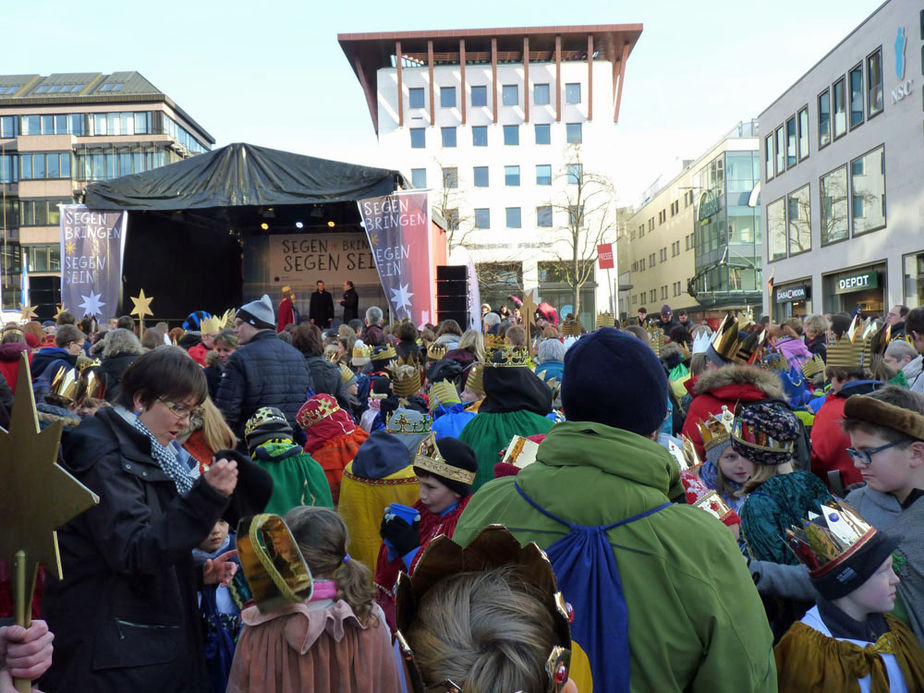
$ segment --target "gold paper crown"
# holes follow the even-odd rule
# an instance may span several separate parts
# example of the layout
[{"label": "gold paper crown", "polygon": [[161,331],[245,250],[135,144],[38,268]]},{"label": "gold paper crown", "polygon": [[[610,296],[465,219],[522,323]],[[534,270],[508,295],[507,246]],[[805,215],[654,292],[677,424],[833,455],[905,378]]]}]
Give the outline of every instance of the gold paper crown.
[{"label": "gold paper crown", "polygon": [[582,333],[582,326],[578,320],[571,318],[562,322],[560,330],[562,336],[580,336]]},{"label": "gold paper crown", "polygon": [[485,394],[483,382],[483,373],[484,365],[481,363],[475,363],[470,367],[468,377],[466,381],[465,389],[469,390],[482,398]]},{"label": "gold paper crown", "polygon": [[834,499],[820,506],[821,515],[809,511],[808,518],[799,526],[794,525],[786,531],[787,544],[795,554],[808,568],[812,577],[822,577],[851,556],[872,539],[876,531],[854,508],[844,501]]},{"label": "gold paper crown", "polygon": [[547,386],[548,386],[552,393],[553,402],[558,399],[560,395],[561,385],[561,381],[554,377],[544,381]]},{"label": "gold paper crown", "polygon": [[484,336],[484,347],[487,354],[507,344],[505,339],[492,334],[488,334]]},{"label": "gold paper crown", "polygon": [[345,386],[352,380],[356,377],[355,373],[347,366],[341,362],[339,365],[340,376]]},{"label": "gold paper crown", "polygon": [[468,485],[472,485],[477,472],[463,469],[449,464],[442,456],[436,443],[435,433],[431,432],[419,444],[415,458],[414,465],[437,476]]},{"label": "gold paper crown", "polygon": [[220,320],[220,327],[223,329],[230,329],[234,327],[236,312],[235,308],[230,308],[225,311]]},{"label": "gold paper crown", "polygon": [[352,350],[352,357],[354,360],[371,359],[372,351],[372,347],[367,345],[355,344]]},{"label": "gold paper crown", "polygon": [[237,529],[237,548],[240,561],[259,611],[264,614],[282,606],[309,600],[313,591],[313,582],[310,570],[293,536],[280,516],[272,514],[260,514],[254,516],[242,518]]},{"label": "gold paper crown", "polygon": [[393,344],[389,343],[388,345],[373,347],[371,355],[371,359],[375,361],[388,361],[398,358]]},{"label": "gold paper crown", "polygon": [[417,418],[408,417],[404,411],[396,410],[386,419],[386,432],[394,434],[419,434],[432,432],[432,420],[428,414],[422,414]]},{"label": "gold paper crown", "polygon": [[102,361],[97,358],[84,358],[79,360],[77,366],[78,371],[82,373],[88,368],[96,368],[102,366]]},{"label": "gold paper crown", "polygon": [[430,406],[431,411],[435,410],[439,405],[448,405],[460,403],[460,398],[455,386],[448,380],[441,381],[432,383],[429,390]]},{"label": "gold paper crown", "polygon": [[528,367],[530,362],[529,347],[521,346],[507,346],[505,345],[494,351],[489,361],[485,363],[485,366],[496,367]]},{"label": "gold paper crown", "polygon": [[872,344],[873,328],[870,320],[858,322],[856,315],[845,333],[839,339],[835,338],[829,344],[827,348],[827,365],[834,367],[857,368],[870,368],[872,360]]},{"label": "gold paper crown", "polygon": [[722,410],[718,416],[710,413],[705,421],[700,422],[697,424],[703,443],[703,447],[707,451],[729,440],[735,419],[734,413],[729,410],[727,406],[723,405]]},{"label": "gold paper crown", "polygon": [[605,327],[615,327],[615,318],[612,313],[606,312],[598,312],[596,318],[596,328]]},{"label": "gold paper crown", "polygon": [[216,316],[211,316],[200,321],[200,333],[203,335],[218,333],[221,329],[221,319]]},{"label": "gold paper crown", "polygon": [[650,323],[645,326],[649,336],[649,344],[657,356],[660,356],[661,350],[663,348],[665,339],[664,334],[660,327],[652,323]]},{"label": "gold paper crown", "polygon": [[826,365],[824,360],[820,354],[815,354],[811,360],[803,363],[801,368],[804,376],[809,379],[820,373],[824,372]]},{"label": "gold paper crown", "polygon": [[78,388],[77,393],[78,401],[82,401],[87,398],[101,399],[105,398],[105,385],[102,379],[99,378],[95,370],[90,370],[85,368],[81,373],[78,383]]},{"label": "gold paper crown", "polygon": [[78,374],[76,369],[62,366],[57,372],[51,382],[48,396],[53,399],[57,403],[62,403],[66,406],[74,404],[78,381]]},{"label": "gold paper crown", "polygon": [[316,400],[317,406],[299,411],[298,422],[304,430],[314,425],[337,412],[340,408],[335,399],[320,398]]},{"label": "gold paper crown", "polygon": [[407,398],[417,394],[421,387],[420,374],[420,369],[415,365],[402,363],[392,367],[393,379],[392,391],[395,396],[403,398]]},{"label": "gold paper crown", "polygon": [[427,348],[427,356],[430,361],[438,361],[443,359],[448,351],[448,347],[444,344],[439,342],[434,342]]},{"label": "gold paper crown", "polygon": [[721,357],[729,361],[733,360],[738,350],[738,322],[728,313],[723,319],[718,328],[713,336],[710,346]]}]

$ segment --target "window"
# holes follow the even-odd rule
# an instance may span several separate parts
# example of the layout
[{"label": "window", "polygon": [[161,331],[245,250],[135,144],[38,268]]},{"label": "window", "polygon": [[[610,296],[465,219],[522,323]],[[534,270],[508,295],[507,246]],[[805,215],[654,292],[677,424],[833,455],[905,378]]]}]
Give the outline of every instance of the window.
[{"label": "window", "polygon": [[573,228],[584,228],[585,224],[585,221],[583,213],[583,205],[569,205],[568,209],[569,219],[569,226]]},{"label": "window", "polygon": [[16,126],[18,119],[14,116],[2,116],[0,119],[0,138],[11,138],[17,136],[17,130]]},{"label": "window", "polygon": [[66,179],[71,178],[71,153],[21,153],[19,157],[19,180]]},{"label": "window", "polygon": [[[24,251],[28,272],[56,272],[60,271],[60,243],[21,247]],[[53,223],[47,225],[58,225],[57,220]]]},{"label": "window", "polygon": [[883,85],[882,66],[881,47],[867,58],[866,66],[867,86],[867,115],[870,119],[883,110]]},{"label": "window", "polygon": [[567,143],[582,143],[582,123],[566,123],[566,139]]},{"label": "window", "polygon": [[776,174],[779,175],[785,170],[785,143],[784,139],[783,126],[779,126],[775,131],[776,163]]},{"label": "window", "polygon": [[457,230],[459,227],[459,215],[458,208],[445,209],[444,218],[447,224],[448,230]]},{"label": "window", "polygon": [[421,109],[425,107],[424,94],[424,88],[409,88],[409,108],[414,109]]},{"label": "window", "polygon": [[518,105],[519,89],[518,85],[502,85],[502,104],[506,106],[514,106]]},{"label": "window", "polygon": [[442,179],[444,188],[458,188],[459,179],[458,178],[458,169],[455,167],[444,167],[442,170]]},{"label": "window", "polygon": [[766,137],[764,141],[765,159],[766,179],[769,180],[774,177],[774,144],[773,135],[772,133]]},{"label": "window", "polygon": [[644,271],[646,266],[645,263],[645,259],[643,258],[639,260],[639,271]]},{"label": "window", "polygon": [[69,198],[52,198],[50,199],[25,199],[20,201],[21,221],[21,226],[59,226],[59,204],[70,204],[74,201]]},{"label": "window", "polygon": [[520,186],[520,166],[504,166],[505,180],[505,186]]},{"label": "window", "polygon": [[549,105],[550,101],[550,91],[548,83],[539,83],[534,85],[534,105]]},{"label": "window", "polygon": [[768,257],[771,262],[786,257],[786,241],[785,198],[781,198],[767,205],[767,223]]},{"label": "window", "polygon": [[851,214],[852,235],[858,235],[882,228],[886,225],[886,208],[884,148],[880,147],[851,162]]},{"label": "window", "polygon": [[821,177],[820,183],[821,239],[822,246],[846,239],[848,235],[847,166],[845,165]]},{"label": "window", "polygon": [[829,144],[831,139],[830,128],[830,97],[828,89],[818,96],[818,145],[819,149]]},{"label": "window", "polygon": [[580,184],[582,180],[582,164],[567,164],[567,174],[568,184]]},{"label": "window", "polygon": [[427,185],[426,168],[411,169],[412,187],[420,189],[426,188]]},{"label": "window", "polygon": [[565,87],[565,99],[567,104],[577,104],[581,103],[581,83],[567,83]]},{"label": "window", "polygon": [[552,208],[550,204],[536,207],[537,217],[537,227],[546,228],[552,227]]},{"label": "window", "polygon": [[667,261],[667,248],[665,247],[661,249],[660,248],[659,257],[659,262],[663,262]]},{"label": "window", "polygon": [[479,166],[473,168],[474,174],[474,187],[489,187],[489,170],[487,166]]},{"label": "window", "polygon": [[535,144],[540,145],[550,145],[550,124],[535,124]]},{"label": "window", "polygon": [[809,120],[807,107],[803,107],[798,113],[798,157],[801,162],[809,156]]},{"label": "window", "polygon": [[473,126],[472,129],[473,146],[478,147],[486,147],[488,144],[488,130],[487,126]]},{"label": "window", "polygon": [[833,84],[833,122],[834,138],[836,139],[845,134],[847,130],[846,97],[845,92],[845,80],[842,78]]},{"label": "window", "polygon": [[503,125],[504,141],[504,145],[519,145],[519,138],[518,125]]},{"label": "window", "polygon": [[456,87],[440,87],[440,105],[444,108],[452,108],[456,106]]},{"label": "window", "polygon": [[795,117],[791,117],[786,122],[786,164],[789,169],[797,164],[797,142],[796,121]]},{"label": "window", "polygon": [[482,85],[483,86],[471,86],[471,107],[483,107],[487,106],[487,87]]},{"label": "window", "polygon": [[648,259],[648,263],[649,267],[653,268],[655,266],[656,262],[656,253],[651,253]]},{"label": "window", "polygon": [[16,154],[0,154],[0,183],[10,183],[17,182],[19,178],[19,168]]},{"label": "window", "polygon": [[448,148],[456,147],[457,141],[456,127],[441,127],[441,138],[443,147]]},{"label": "window", "polygon": [[505,211],[506,213],[506,228],[521,228],[521,209],[518,207],[507,207]]},{"label": "window", "polygon": [[850,97],[849,106],[850,110],[849,115],[849,123],[851,130],[864,122],[863,70],[861,62],[853,68],[849,74],[849,85]]},{"label": "window", "polygon": [[425,128],[410,128],[411,148],[425,148],[426,144],[426,132]]},{"label": "window", "polygon": [[536,165],[536,185],[547,186],[551,185],[552,180],[551,165]]},{"label": "window", "polygon": [[477,208],[474,210],[475,224],[475,228],[484,229],[490,228],[490,210],[487,208]]},{"label": "window", "polygon": [[668,289],[667,285],[662,285],[660,290],[661,294],[661,300],[664,300],[668,298]]},{"label": "window", "polygon": [[811,250],[811,226],[809,186],[806,185],[787,196],[788,216],[788,247],[790,256]]},{"label": "window", "polygon": [[653,302],[657,300],[657,289],[651,289],[649,292],[649,302]]}]

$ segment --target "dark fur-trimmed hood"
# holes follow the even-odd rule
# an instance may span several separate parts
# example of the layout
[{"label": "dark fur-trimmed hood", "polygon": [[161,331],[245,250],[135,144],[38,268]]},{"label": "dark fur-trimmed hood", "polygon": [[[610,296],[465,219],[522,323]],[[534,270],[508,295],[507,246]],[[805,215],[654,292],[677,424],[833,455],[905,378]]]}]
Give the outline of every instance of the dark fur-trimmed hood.
[{"label": "dark fur-trimmed hood", "polygon": [[786,399],[781,380],[775,372],[753,366],[741,365],[727,365],[718,370],[707,371],[698,378],[692,387],[692,394],[697,395],[731,385],[751,385],[763,391],[768,398],[779,399]]}]

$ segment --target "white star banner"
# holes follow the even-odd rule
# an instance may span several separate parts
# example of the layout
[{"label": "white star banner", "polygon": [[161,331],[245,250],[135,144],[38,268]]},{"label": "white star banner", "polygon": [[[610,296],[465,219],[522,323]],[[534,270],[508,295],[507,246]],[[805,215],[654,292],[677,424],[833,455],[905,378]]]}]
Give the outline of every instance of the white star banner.
[{"label": "white star banner", "polygon": [[127,212],[92,210],[79,205],[60,205],[61,253],[61,304],[80,318],[85,315],[103,317],[113,317],[118,315],[122,268],[127,220]]},{"label": "white star banner", "polygon": [[435,321],[433,290],[435,285],[433,237],[431,233],[429,191],[408,191],[358,201],[359,209],[379,277],[395,319],[408,318],[417,325]]}]

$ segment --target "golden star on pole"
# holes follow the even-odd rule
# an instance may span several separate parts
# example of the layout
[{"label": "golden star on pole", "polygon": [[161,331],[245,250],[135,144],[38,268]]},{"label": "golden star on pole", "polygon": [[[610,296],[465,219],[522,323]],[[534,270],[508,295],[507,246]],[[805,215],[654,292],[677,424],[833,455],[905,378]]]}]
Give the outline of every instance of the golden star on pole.
[{"label": "golden star on pole", "polygon": [[[10,560],[16,622],[27,628],[30,622],[30,608],[38,564],[43,564],[48,572],[61,580],[62,574],[56,529],[98,502],[97,496],[56,463],[62,427],[60,420],[40,432],[32,388],[28,357],[23,352],[20,362],[15,399],[8,433],[0,429],[0,510],[0,556]],[[28,686],[17,679],[18,690],[29,690]]]},{"label": "golden star on pole", "polygon": [[20,309],[23,321],[29,321],[35,319],[37,316],[35,309],[30,305],[20,303]]},{"label": "golden star on pole", "polygon": [[537,303],[538,297],[536,288],[528,292],[524,292],[523,301],[521,312],[527,336],[527,344],[531,343],[530,334],[530,326],[535,324],[535,314],[538,307]]},{"label": "golden star on pole", "polygon": [[153,313],[150,309],[150,305],[154,298],[145,296],[143,289],[141,289],[138,297],[131,297],[134,307],[130,313],[130,314],[139,318],[142,322],[145,316],[153,316]]},{"label": "golden star on pole", "polygon": [[58,308],[54,316],[55,320],[57,321],[57,320],[61,314],[67,311],[66,307],[62,304],[59,304]]}]

